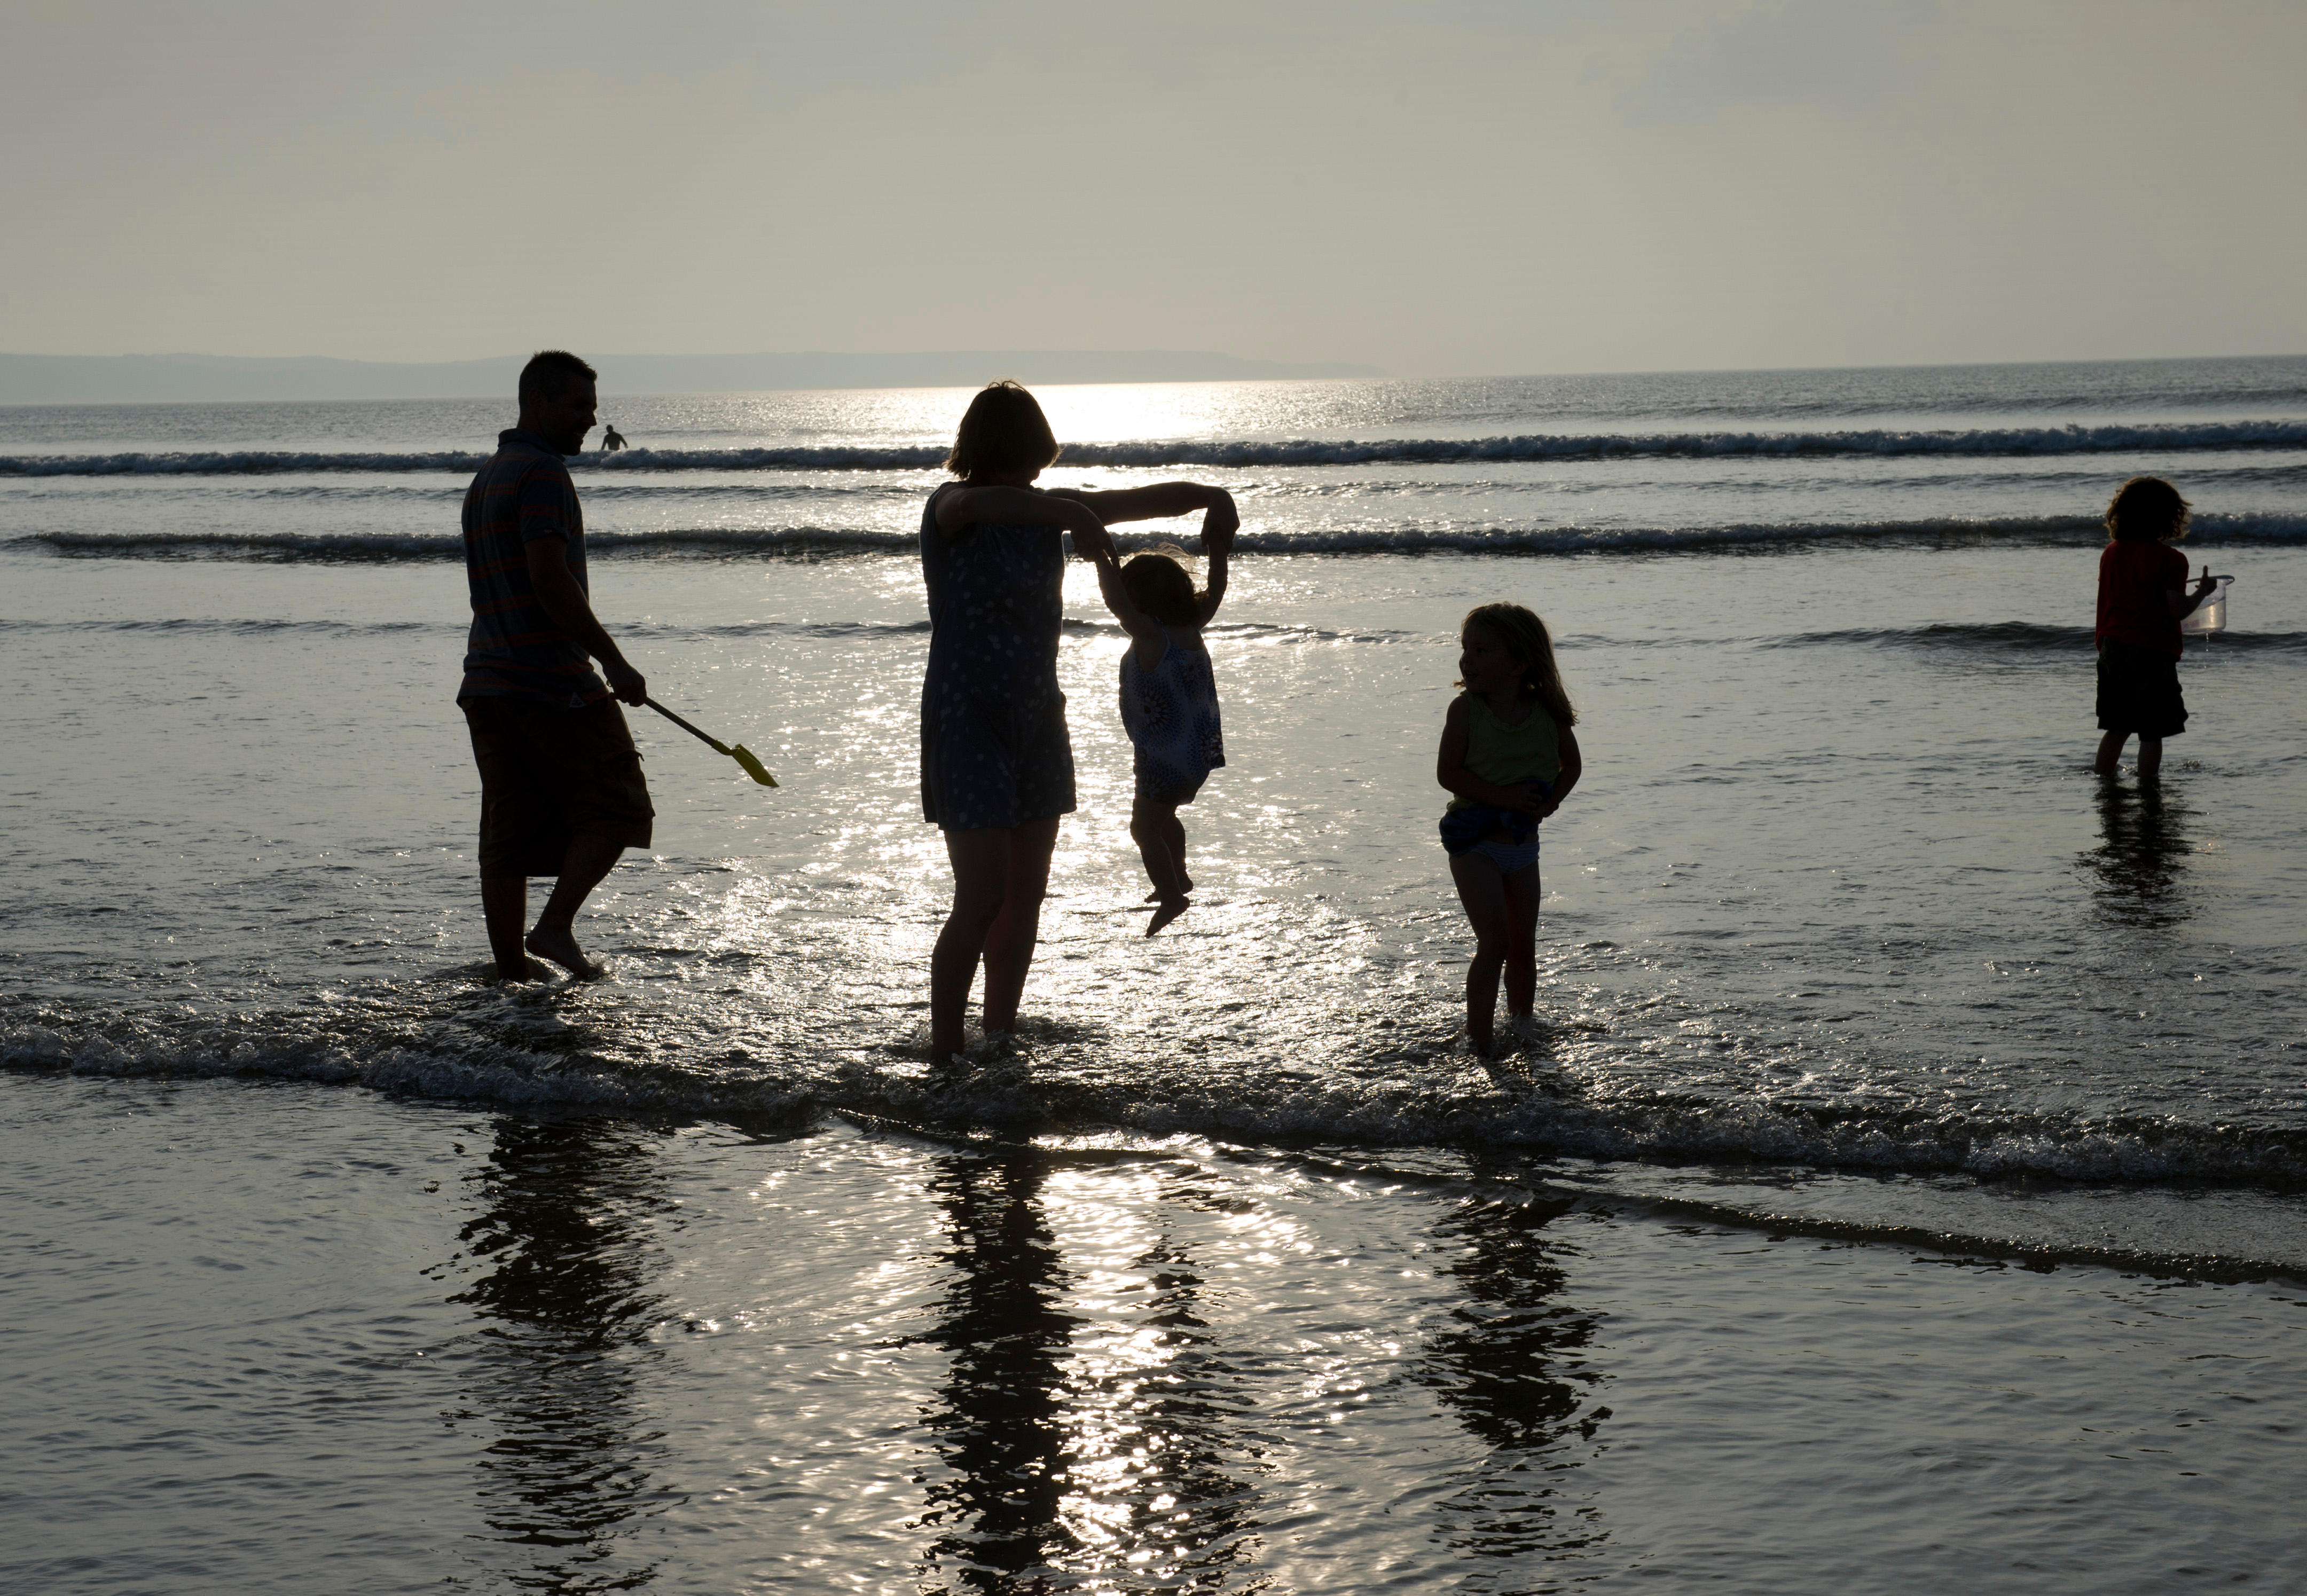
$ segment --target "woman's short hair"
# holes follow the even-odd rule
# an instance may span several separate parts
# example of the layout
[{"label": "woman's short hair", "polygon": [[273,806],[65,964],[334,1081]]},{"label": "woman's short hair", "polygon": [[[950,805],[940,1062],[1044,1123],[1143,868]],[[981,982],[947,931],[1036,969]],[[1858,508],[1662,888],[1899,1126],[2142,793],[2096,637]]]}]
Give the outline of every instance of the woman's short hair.
[{"label": "woman's short hair", "polygon": [[1013,380],[1002,379],[989,384],[973,398],[960,424],[953,448],[944,465],[953,475],[965,478],[1046,468],[1057,459],[1060,450],[1040,405],[1027,390]]},{"label": "woman's short hair", "polygon": [[2174,540],[2185,536],[2190,507],[2173,485],[2158,477],[2142,475],[2125,481],[2109,503],[2104,522],[2112,537],[2121,541],[2150,541],[2165,538]]},{"label": "woman's short hair", "polygon": [[1165,625],[1188,627],[1197,624],[1199,598],[1190,575],[1171,553],[1154,552],[1136,554],[1121,568],[1122,582],[1133,603],[1146,614]]}]

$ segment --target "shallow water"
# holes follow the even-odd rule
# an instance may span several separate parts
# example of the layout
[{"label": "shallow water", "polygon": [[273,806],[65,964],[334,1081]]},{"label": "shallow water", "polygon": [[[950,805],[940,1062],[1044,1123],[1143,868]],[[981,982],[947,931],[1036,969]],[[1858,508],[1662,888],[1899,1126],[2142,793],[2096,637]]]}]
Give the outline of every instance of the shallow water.
[{"label": "shallow water", "polygon": [[804,1131],[526,1116],[380,1100],[324,1087],[15,1078],[0,1085],[8,1257],[11,1456],[4,1573],[24,1588],[61,1591],[558,1590],[1521,1592],[1695,1584],[1737,1591],[2285,1588],[2293,1576],[2303,1302],[2294,1288],[2224,1286],[1667,1222],[1580,1204],[1477,1160],[1381,1181],[1266,1151],[1188,1137],[1135,1150],[933,1142],[836,1123]]},{"label": "shallow water", "polygon": [[[1083,465],[1080,481],[1211,474],[1242,492],[1246,549],[1212,641],[1231,758],[1188,813],[1196,907],[1145,942],[1113,679],[1124,639],[1077,575],[1061,653],[1083,795],[1064,829],[1019,1051],[958,1085],[924,1071],[922,970],[948,882],[915,798],[914,706],[927,634],[909,536],[954,395],[725,396],[618,406],[621,430],[709,463],[581,465],[598,606],[663,700],[768,761],[774,793],[652,716],[635,723],[659,810],[656,847],[622,864],[579,926],[613,980],[512,993],[487,986],[471,862],[475,777],[452,697],[466,620],[452,536],[461,470],[409,459],[485,445],[486,406],[198,407],[0,412],[0,1113],[12,1146],[11,1333],[39,1355],[19,1437],[63,1459],[53,1479],[19,1480],[46,1588],[373,1587],[717,1588],[782,1575],[848,1588],[1360,1588],[1533,1590],[1653,1575],[1784,1591],[2040,1579],[2138,1590],[2276,1575],[2288,1453],[2196,1388],[2236,1358],[2286,1425],[2307,1257],[2298,728],[2307,647],[2307,362],[1460,383],[1051,390],[1062,436],[1149,445],[1171,465]],[[1582,716],[1587,778],[1546,831],[1539,1041],[1486,1063],[1457,1037],[1467,935],[1436,839],[1432,760],[1465,609],[1503,596],[1548,615]],[[2236,575],[2231,628],[2182,666],[2194,719],[2157,792],[2090,777],[2093,513],[2134,469],[2170,473],[2203,511],[2190,557]],[[1245,441],[1392,439],[1394,459],[1207,466]],[[1443,442],[1599,435],[1681,443],[1452,459]],[[836,470],[732,463],[742,453],[838,446],[865,463]],[[311,455],[279,469],[180,468],[200,451]],[[1159,1469],[1112,1437],[1158,1430]],[[258,1412],[246,1441],[198,1414]]]},{"label": "shallow water", "polygon": [[[1138,940],[1124,744],[1106,706],[1122,638],[1077,591],[1062,660],[1083,772],[1029,1000],[1030,1067],[941,1095],[921,1075],[919,968],[943,908],[942,855],[913,804],[913,690],[925,643],[911,570],[873,559],[776,564],[705,580],[686,562],[605,565],[654,681],[700,722],[750,742],[786,785],[764,792],[667,726],[639,725],[662,809],[657,854],[623,867],[595,904],[586,933],[621,971],[608,988],[507,996],[473,985],[467,751],[434,680],[457,644],[425,571],[130,565],[94,595],[80,562],[29,564],[20,593],[43,617],[12,625],[11,741],[76,751],[19,778],[11,1018],[14,1057],[101,1068],[249,1067],[424,1091],[697,1110],[813,1103],[948,1120],[1451,1145],[1996,1175],[2294,1184],[2302,1141],[2295,924],[2298,752],[2281,740],[2307,650],[2219,641],[2186,666],[2199,726],[2159,798],[2087,776],[2089,680],[2070,617],[2088,550],[1904,545],[1704,562],[1663,557],[1286,557],[1246,561],[1214,642],[1232,761],[1189,812],[1197,906],[1154,945]],[[1591,776],[1546,839],[1545,1041],[1486,1071],[1452,1043],[1466,938],[1432,830],[1431,758],[1463,609],[1499,592],[1525,592],[1555,614],[1585,718]],[[2251,562],[2256,600],[2307,601],[2307,556],[2279,549]],[[2279,1200],[2258,1251],[2268,1262],[2307,1259],[2294,1205]],[[2033,621],[1956,621],[1985,592]]]}]

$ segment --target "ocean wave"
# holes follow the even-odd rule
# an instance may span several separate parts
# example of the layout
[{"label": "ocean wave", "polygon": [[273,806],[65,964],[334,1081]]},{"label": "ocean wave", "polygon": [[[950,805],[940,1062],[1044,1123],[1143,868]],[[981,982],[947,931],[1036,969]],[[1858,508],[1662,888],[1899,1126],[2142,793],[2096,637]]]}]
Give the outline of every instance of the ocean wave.
[{"label": "ocean wave", "polygon": [[[461,562],[466,550],[459,534],[333,533],[179,533],[156,532],[48,532],[28,535],[14,541],[77,556],[299,562]],[[641,532],[587,531],[586,542],[589,554],[780,554],[910,552],[917,546],[918,534],[802,527],[777,528],[708,528]]]},{"label": "ocean wave", "polygon": [[[2096,636],[2091,626],[2065,626],[2011,621],[1972,623],[1934,623],[1916,628],[1853,629],[1801,633],[1761,639],[1760,646],[1769,648],[1854,646],[2073,654],[2089,652]],[[2290,653],[2307,651],[2307,632],[2237,631],[2188,638],[2191,658],[2203,650]]]},{"label": "ocean wave", "polygon": [[[1941,541],[2095,541],[2105,536],[2100,524],[2086,516],[1997,518],[1952,517],[1846,522],[1780,521],[1674,527],[1569,525],[1536,527],[1391,526],[1299,531],[1245,530],[1236,545],[1242,552],[1271,553],[1568,553],[1617,551],[1710,550],[1840,542]],[[456,534],[90,532],[53,531],[23,535],[11,541],[73,556],[328,562],[453,561],[463,558],[463,540]],[[587,548],[595,555],[721,557],[873,553],[910,554],[918,547],[916,531],[801,526],[761,528],[715,528],[587,533]],[[2307,513],[2246,512],[2208,513],[2194,519],[2194,539],[2206,544],[2294,544],[2307,542]],[[1114,538],[1124,551],[1169,544],[1174,533],[1121,531]]]},{"label": "ocean wave", "polygon": [[[1642,458],[1771,458],[2056,455],[2307,448],[2307,420],[2037,425],[1939,430],[1875,429],[1571,433],[1438,439],[1122,441],[1069,444],[1060,460],[1067,465],[1230,468]],[[0,457],[0,476],[475,472],[487,457],[480,451],[316,451],[243,450]],[[706,470],[750,471],[930,470],[942,464],[945,445],[854,445],[735,449],[635,449],[573,459],[571,468],[583,474]]]},{"label": "ocean wave", "polygon": [[1403,1079],[1285,1078],[1221,1093],[1130,1084],[1108,1089],[1079,1077],[1042,1081],[1018,1059],[961,1081],[853,1060],[707,1076],[665,1062],[643,1070],[502,1039],[397,1036],[368,1040],[286,1023],[142,1020],[66,1029],[42,1024],[0,1025],[0,1068],[116,1077],[270,1078],[352,1085],[411,1097],[725,1118],[863,1113],[975,1130],[988,1127],[1081,1133],[1106,1128],[1154,1136],[1214,1136],[1274,1145],[1492,1149],[1603,1161],[1702,1163],[1992,1179],[2028,1176],[2124,1184],[2187,1182],[2298,1189],[2307,1165],[2307,1134],[2294,1128],[2190,1122],[2177,1119],[2045,1113],[1913,1116],[1892,1108],[1818,1112],[1754,1101],[1706,1100],[1643,1093],[1587,1097],[1567,1081],[1471,1092],[1445,1079],[1405,1089]]}]

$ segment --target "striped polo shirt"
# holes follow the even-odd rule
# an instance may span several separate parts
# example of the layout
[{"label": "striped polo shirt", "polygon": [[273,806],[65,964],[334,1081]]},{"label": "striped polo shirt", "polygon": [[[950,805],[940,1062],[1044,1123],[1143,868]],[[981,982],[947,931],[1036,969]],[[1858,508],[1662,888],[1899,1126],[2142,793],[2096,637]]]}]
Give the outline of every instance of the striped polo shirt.
[{"label": "striped polo shirt", "polygon": [[573,709],[611,696],[582,647],[554,625],[536,599],[527,566],[527,545],[543,536],[562,539],[564,557],[579,588],[589,596],[580,506],[562,456],[533,433],[513,428],[500,433],[498,451],[483,466],[465,496],[462,522],[473,620],[459,699],[492,696],[520,698]]}]

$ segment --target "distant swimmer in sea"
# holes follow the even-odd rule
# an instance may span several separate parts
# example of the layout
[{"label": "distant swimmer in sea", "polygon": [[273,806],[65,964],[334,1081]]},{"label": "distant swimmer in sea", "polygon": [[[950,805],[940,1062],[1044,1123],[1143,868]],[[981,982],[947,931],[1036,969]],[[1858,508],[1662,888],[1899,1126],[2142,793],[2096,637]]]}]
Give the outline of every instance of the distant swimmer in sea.
[{"label": "distant swimmer in sea", "polygon": [[1478,940],[1466,986],[1468,1037],[1478,1054],[1489,1054],[1501,971],[1507,995],[1510,1030],[1524,1038],[1536,1034],[1534,945],[1540,891],[1539,826],[1559,808],[1582,773],[1582,759],[1574,726],[1578,717],[1564,687],[1548,631],[1539,616],[1517,603],[1491,603],[1472,609],[1462,624],[1459,693],[1447,710],[1437,761],[1437,782],[1454,794],[1440,825],[1451,873]]},{"label": "distant swimmer in sea", "polygon": [[941,827],[954,873],[954,903],[931,953],[931,1051],[941,1067],[964,1052],[968,998],[982,959],[985,974],[982,1016],[986,1041],[998,1043],[1014,1032],[1061,817],[1076,808],[1072,753],[1057,672],[1067,533],[1082,558],[1113,554],[1105,524],[1232,509],[1224,490],[1185,481],[1115,492],[1042,491],[1032,485],[1060,451],[1039,404],[1022,385],[1000,381],[980,391],[969,405],[945,466],[958,480],[938,487],[925,505],[919,540],[931,629],[922,702],[922,794],[925,820]]},{"label": "distant swimmer in sea", "polygon": [[1209,584],[1198,592],[1179,561],[1160,551],[1140,553],[1124,565],[1108,550],[1095,554],[1102,596],[1132,640],[1120,665],[1120,714],[1133,746],[1134,794],[1130,828],[1153,886],[1154,910],[1145,935],[1153,936],[1189,908],[1192,883],[1185,863],[1185,837],[1177,809],[1191,802],[1212,769],[1225,764],[1219,704],[1209,656],[1201,634],[1222,602],[1228,583],[1227,560],[1239,519],[1230,499],[1205,511],[1202,532]]},{"label": "distant swimmer in sea", "polygon": [[2157,477],[2138,476],[2123,484],[2109,504],[2104,521],[2111,536],[2100,557],[2096,623],[2097,725],[2103,733],[2092,768],[2100,776],[2113,777],[2127,739],[2135,733],[2140,738],[2138,777],[2143,782],[2158,782],[2164,740],[2184,733],[2188,716],[2176,672],[2184,645],[2180,622],[2217,588],[2208,568],[2190,593],[2187,558],[2167,545],[2186,536],[2190,507],[2173,485]]},{"label": "distant swimmer in sea", "polygon": [[602,446],[604,452],[612,452],[623,450],[627,446],[625,438],[611,425],[605,427]]},{"label": "distant swimmer in sea", "polygon": [[[639,707],[647,698],[646,680],[623,657],[590,608],[581,510],[563,459],[579,453],[596,417],[596,373],[574,355],[556,350],[536,354],[519,378],[519,425],[500,434],[497,450],[476,476],[463,503],[463,530],[473,621],[458,700],[467,718],[483,791],[478,858],[485,919],[501,978],[533,979],[532,952],[587,980],[605,973],[577,944],[574,914],[627,848],[650,845],[654,813],[636,749],[616,699]],[[557,879],[534,928],[523,939],[528,876]],[[587,657],[600,661],[607,682],[593,672]]]}]

